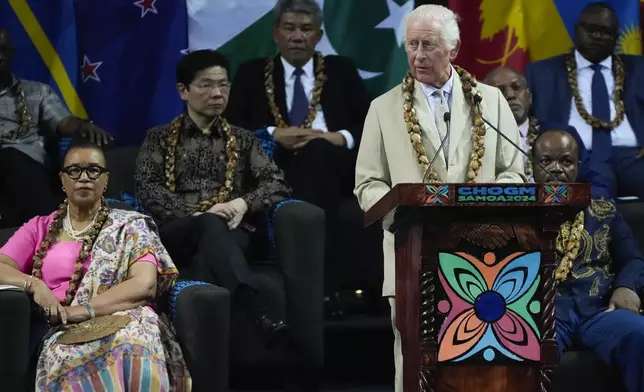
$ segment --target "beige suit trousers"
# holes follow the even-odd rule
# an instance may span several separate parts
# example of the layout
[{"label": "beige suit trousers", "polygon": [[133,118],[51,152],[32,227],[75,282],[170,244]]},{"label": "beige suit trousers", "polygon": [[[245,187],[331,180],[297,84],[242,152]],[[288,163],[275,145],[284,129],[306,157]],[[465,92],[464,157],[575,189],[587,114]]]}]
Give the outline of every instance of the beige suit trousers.
[{"label": "beige suit trousers", "polygon": [[391,309],[391,314],[392,326],[394,334],[395,339],[394,344],[394,353],[395,375],[395,392],[403,392],[403,367],[402,344],[400,332],[398,330],[396,324],[396,314],[395,297],[390,297],[388,298]]}]

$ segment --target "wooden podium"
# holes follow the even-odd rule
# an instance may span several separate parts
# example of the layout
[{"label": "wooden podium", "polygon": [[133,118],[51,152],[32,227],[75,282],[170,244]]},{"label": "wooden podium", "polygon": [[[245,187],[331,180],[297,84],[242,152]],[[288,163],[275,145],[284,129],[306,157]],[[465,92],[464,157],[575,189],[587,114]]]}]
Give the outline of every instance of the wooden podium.
[{"label": "wooden podium", "polygon": [[590,204],[590,187],[586,184],[398,184],[365,214],[366,226],[382,221],[384,228],[395,234],[396,264],[396,303],[397,325],[402,337],[404,392],[474,392],[524,392],[549,391],[552,370],[557,361],[554,302],[555,298],[556,238],[561,224]]}]

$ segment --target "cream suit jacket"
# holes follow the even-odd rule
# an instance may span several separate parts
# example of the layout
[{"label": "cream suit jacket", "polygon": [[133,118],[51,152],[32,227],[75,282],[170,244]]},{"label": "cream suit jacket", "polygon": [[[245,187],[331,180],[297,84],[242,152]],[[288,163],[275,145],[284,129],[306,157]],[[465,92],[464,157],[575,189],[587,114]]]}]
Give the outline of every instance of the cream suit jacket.
[{"label": "cream suit jacket", "polygon": [[[372,101],[365,123],[357,160],[354,192],[363,210],[368,210],[394,186],[400,183],[422,183],[424,174],[410,140],[403,117],[403,99],[400,85]],[[447,170],[443,154],[436,160],[434,168],[443,183],[455,183],[466,182],[472,146],[471,139],[472,131],[470,107],[465,100],[460,79],[455,76],[452,91],[449,151],[449,170]],[[522,154],[488,126],[485,138],[485,150],[482,167],[476,179],[479,183],[501,182],[506,183],[525,183]],[[521,143],[519,130],[508,104],[498,89],[479,83],[476,88],[482,93],[483,116],[520,147]],[[433,114],[422,91],[421,84],[416,80],[414,92],[414,106],[423,134],[422,141],[430,162],[441,144]],[[383,296],[395,296],[395,263],[393,234],[385,230],[384,237],[384,273]]]}]

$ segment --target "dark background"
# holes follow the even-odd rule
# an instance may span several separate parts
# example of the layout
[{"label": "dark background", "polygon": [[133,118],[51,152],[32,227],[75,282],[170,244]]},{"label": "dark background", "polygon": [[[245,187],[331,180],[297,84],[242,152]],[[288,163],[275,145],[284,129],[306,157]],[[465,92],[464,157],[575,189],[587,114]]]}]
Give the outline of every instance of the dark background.
[{"label": "dark background", "polygon": [[435,4],[442,5],[446,7],[448,6],[448,0],[415,0],[415,7],[416,7],[422,4]]}]

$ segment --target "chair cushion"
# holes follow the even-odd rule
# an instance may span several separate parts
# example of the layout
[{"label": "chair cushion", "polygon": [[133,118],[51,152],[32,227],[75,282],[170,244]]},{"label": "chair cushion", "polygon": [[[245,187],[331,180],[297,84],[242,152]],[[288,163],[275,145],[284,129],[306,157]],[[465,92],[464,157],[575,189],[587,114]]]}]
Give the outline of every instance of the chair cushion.
[{"label": "chair cushion", "polygon": [[134,210],[140,212],[145,212],[140,202],[135,196],[135,186],[134,177],[139,147],[133,146],[127,147],[119,147],[107,150],[106,155],[107,166],[110,173],[110,180],[105,195],[106,200],[110,203],[124,203],[130,207],[124,209]]},{"label": "chair cushion", "polygon": [[630,203],[617,203],[617,210],[621,213],[629,225],[634,236],[639,245],[641,250],[644,251],[644,202],[634,202]]},{"label": "chair cushion", "polygon": [[3,246],[13,235],[17,230],[19,228],[13,227],[15,228],[8,228],[0,229],[0,246]]},{"label": "chair cushion", "polygon": [[134,177],[136,166],[136,162],[139,150],[139,147],[133,146],[128,147],[119,147],[108,150],[106,154],[107,167],[110,173],[110,179],[105,196],[109,198],[121,198],[121,192],[131,195],[135,195],[135,188]]}]

